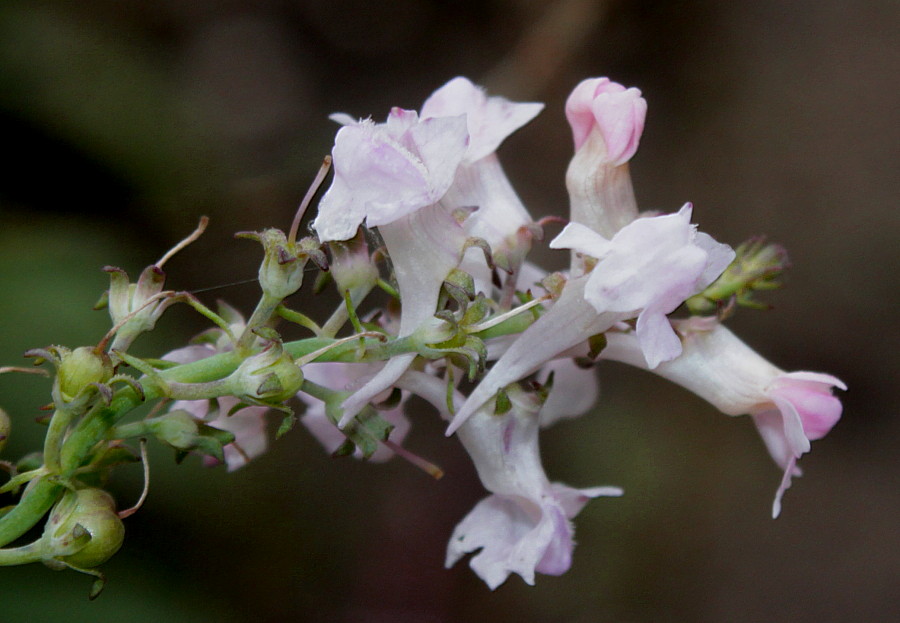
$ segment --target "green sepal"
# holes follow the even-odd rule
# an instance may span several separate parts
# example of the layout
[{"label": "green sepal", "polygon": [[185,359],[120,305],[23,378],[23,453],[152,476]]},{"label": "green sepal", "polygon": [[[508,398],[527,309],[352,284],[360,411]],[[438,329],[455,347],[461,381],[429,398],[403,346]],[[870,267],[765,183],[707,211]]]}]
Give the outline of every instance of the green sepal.
[{"label": "green sepal", "polygon": [[459,269],[453,269],[446,277],[443,284],[449,295],[455,299],[459,304],[461,309],[465,308],[469,301],[475,299],[475,291],[474,280],[470,274]]},{"label": "green sepal", "polygon": [[98,572],[97,571],[97,575],[91,585],[89,592],[88,599],[91,601],[95,600],[102,592],[105,587],[106,580],[104,575]]},{"label": "green sepal", "polygon": [[342,444],[330,455],[334,458],[339,458],[347,456],[351,456],[355,452],[356,446],[353,442],[346,438]]},{"label": "green sepal", "polygon": [[298,421],[297,416],[291,411],[290,413],[286,413],[283,418],[276,432],[275,439],[279,439],[292,430]]},{"label": "green sepal", "polygon": [[589,337],[588,340],[589,350],[588,357],[592,360],[596,360],[604,349],[606,348],[608,341],[604,333],[600,333]]},{"label": "green sepal", "polygon": [[253,328],[253,333],[267,342],[281,342],[281,336],[274,328],[266,326],[261,326]]},{"label": "green sepal", "polygon": [[165,415],[146,421],[148,428],[158,440],[176,449],[176,462],[180,463],[190,452],[195,452],[213,457],[220,462],[224,461],[223,447],[234,442],[234,433],[217,428],[195,418],[185,411],[177,410]]},{"label": "green sepal", "polygon": [[[354,448],[358,448],[365,459],[369,458],[378,448],[380,442],[387,439],[394,426],[381,418],[373,407],[367,405],[360,413],[356,415],[342,431]],[[341,392],[333,394],[330,399],[326,401],[326,415],[336,425],[342,415],[341,404],[349,394]],[[343,456],[354,453],[354,449],[347,451],[345,442],[334,454],[334,456]]]},{"label": "green sepal", "polygon": [[503,415],[511,410],[512,404],[507,392],[503,389],[497,391],[495,402],[495,408],[494,415]]},{"label": "green sepal", "polygon": [[35,451],[25,455],[16,462],[15,468],[18,473],[23,473],[39,469],[43,464],[43,453],[39,451]]},{"label": "green sepal", "polygon": [[533,382],[532,385],[535,390],[536,397],[540,402],[543,405],[549,397],[552,390],[555,379],[556,371],[551,371],[548,376],[548,377],[544,383]]},{"label": "green sepal", "polygon": [[473,302],[468,306],[460,321],[461,326],[466,327],[474,325],[486,318],[490,311],[490,304],[483,294],[479,293]]}]

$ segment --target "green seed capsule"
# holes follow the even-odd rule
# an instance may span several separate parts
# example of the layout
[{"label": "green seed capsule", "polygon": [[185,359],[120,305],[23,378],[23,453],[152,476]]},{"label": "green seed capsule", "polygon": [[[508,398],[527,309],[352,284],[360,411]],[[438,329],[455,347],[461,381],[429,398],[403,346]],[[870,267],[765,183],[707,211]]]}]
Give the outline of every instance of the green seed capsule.
[{"label": "green seed capsule", "polygon": [[102,351],[98,352],[94,347],[78,347],[71,352],[63,355],[58,372],[58,379],[60,394],[65,401],[71,401],[86,387],[92,383],[104,383],[112,377],[114,372],[112,364],[108,356]]},{"label": "green seed capsule", "polygon": [[80,568],[89,569],[101,565],[114,555],[122,545],[124,538],[124,526],[117,514],[112,496],[103,490],[94,488],[86,488],[67,492],[51,513],[44,534],[48,557]]}]

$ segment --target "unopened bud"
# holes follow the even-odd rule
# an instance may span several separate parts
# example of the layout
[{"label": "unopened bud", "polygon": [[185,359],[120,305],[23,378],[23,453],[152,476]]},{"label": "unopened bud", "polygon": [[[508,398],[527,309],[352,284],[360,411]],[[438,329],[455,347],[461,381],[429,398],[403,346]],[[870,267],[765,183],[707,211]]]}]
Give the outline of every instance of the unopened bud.
[{"label": "unopened bud", "polygon": [[181,410],[175,410],[165,415],[151,420],[150,427],[155,436],[162,441],[180,450],[186,450],[195,447],[199,429],[195,418],[185,411]]}]

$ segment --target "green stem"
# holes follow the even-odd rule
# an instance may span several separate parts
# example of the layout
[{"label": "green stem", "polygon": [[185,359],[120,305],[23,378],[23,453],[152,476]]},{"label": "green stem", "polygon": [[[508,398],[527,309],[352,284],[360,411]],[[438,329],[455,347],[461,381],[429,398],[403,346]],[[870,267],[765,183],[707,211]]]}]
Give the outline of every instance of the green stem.
[{"label": "green stem", "polygon": [[248,348],[252,343],[254,336],[253,330],[265,325],[270,321],[279,305],[281,305],[282,299],[273,296],[264,292],[258,304],[238,341],[238,349],[241,350]]},{"label": "green stem", "polygon": [[43,543],[39,540],[27,545],[16,548],[6,549],[0,549],[0,566],[5,566],[25,564],[35,562],[39,562],[43,557]]},{"label": "green stem", "polygon": [[16,506],[0,519],[0,546],[6,545],[19,537],[35,525],[50,509],[57,499],[63,488],[61,484],[45,479],[34,482],[26,491]]},{"label": "green stem", "polygon": [[45,466],[50,473],[58,473],[60,468],[60,451],[64,436],[75,415],[75,412],[66,410],[56,410],[50,421],[48,430],[45,437],[43,457]]},{"label": "green stem", "polygon": [[[108,438],[108,431],[129,412],[140,405],[141,401],[134,390],[126,387],[117,393],[110,405],[96,407],[78,423],[62,443],[58,453],[59,473],[63,479],[71,477],[82,465],[97,443]],[[48,512],[59,496],[63,486],[56,481],[42,478],[34,481],[28,486],[17,505],[0,519],[0,547],[18,538],[32,527]],[[238,353],[230,352],[159,371],[160,379],[181,383],[205,383],[225,378],[239,366],[242,359]],[[521,332],[535,320],[533,314],[521,314],[474,335],[483,339]],[[367,360],[386,359],[405,349],[415,348],[415,344],[393,341],[386,343],[370,338],[364,338]],[[315,337],[288,343],[283,348],[295,359],[309,354],[335,342],[333,338]],[[317,361],[358,361],[358,342],[339,345],[323,354]],[[259,326],[270,318],[280,301],[268,300],[264,296],[252,318],[250,326]],[[146,376],[138,380],[143,385],[145,402],[164,396],[164,392],[156,383]],[[48,434],[51,453],[50,462],[56,462],[55,454],[59,433]],[[63,416],[53,426],[64,432],[69,424]],[[310,384],[303,389],[314,396],[317,389]],[[249,343],[252,333],[246,332],[241,338]]]}]

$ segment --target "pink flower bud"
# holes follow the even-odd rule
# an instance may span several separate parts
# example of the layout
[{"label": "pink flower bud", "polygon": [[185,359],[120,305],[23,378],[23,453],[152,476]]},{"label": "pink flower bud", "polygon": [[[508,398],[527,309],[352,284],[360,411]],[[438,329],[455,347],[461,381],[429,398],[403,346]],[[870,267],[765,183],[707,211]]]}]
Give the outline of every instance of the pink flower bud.
[{"label": "pink flower bud", "polygon": [[606,159],[617,166],[629,161],[636,151],[643,131],[647,108],[646,102],[637,88],[627,88],[604,77],[584,80],[573,91],[566,102],[566,116],[572,128],[576,152],[582,147],[595,127],[599,130],[603,138],[607,154]]}]

